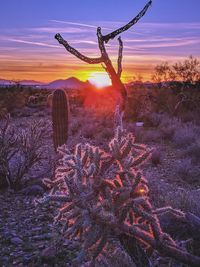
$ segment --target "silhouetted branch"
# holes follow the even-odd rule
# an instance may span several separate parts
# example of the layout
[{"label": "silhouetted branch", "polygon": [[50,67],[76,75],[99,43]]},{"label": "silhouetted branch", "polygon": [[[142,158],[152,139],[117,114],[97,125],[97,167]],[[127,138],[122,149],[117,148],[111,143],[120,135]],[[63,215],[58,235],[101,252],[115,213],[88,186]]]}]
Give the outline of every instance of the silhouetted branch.
[{"label": "silhouetted branch", "polygon": [[115,85],[117,80],[117,75],[115,70],[109,57],[107,53],[103,39],[103,36],[101,32],[101,27],[98,27],[97,30],[97,35],[99,48],[101,53],[102,63],[106,64],[105,65],[105,68],[109,74],[112,81],[112,84]]},{"label": "silhouetted branch", "polygon": [[67,41],[63,39],[61,35],[59,33],[55,35],[55,39],[66,48],[67,51],[74,55],[81,60],[86,62],[90,64],[96,64],[101,63],[104,68],[110,77],[112,84],[116,91],[118,91],[120,95],[119,103],[118,104],[120,108],[120,113],[122,112],[123,113],[125,109],[126,104],[127,94],[126,89],[120,78],[121,77],[122,69],[122,62],[123,44],[121,38],[118,39],[120,47],[119,46],[118,65],[118,69],[116,73],[116,70],[115,70],[106,50],[105,45],[109,40],[114,38],[121,33],[127,30],[138,22],[145,14],[152,3],[152,0],[150,0],[143,9],[137,16],[124,26],[118,29],[107,35],[103,36],[101,32],[101,28],[99,26],[97,29],[97,35],[99,48],[101,53],[101,57],[97,58],[90,58],[85,56],[75,49],[69,45]]},{"label": "silhouetted branch", "polygon": [[[104,65],[105,65],[104,68],[106,70],[110,77],[112,82],[113,87],[120,93],[120,99],[119,103],[120,107],[120,112],[124,111],[127,97],[127,93],[125,87],[122,82],[121,83],[120,77],[117,72],[116,72],[108,55],[106,50],[105,45],[101,31],[101,27],[98,27],[97,30],[97,34],[99,47],[103,61]],[[122,58],[122,54],[121,55],[121,60]],[[121,42],[119,41],[121,46]],[[118,65],[118,69],[119,71],[119,67]],[[123,50],[122,48],[121,53],[122,53],[122,49]]]},{"label": "silhouetted branch", "polygon": [[118,60],[118,71],[117,73],[119,78],[121,77],[122,69],[122,64],[123,50],[123,43],[121,39],[121,37],[118,38],[119,43],[119,47]]},{"label": "silhouetted branch", "polygon": [[87,62],[85,63],[94,64],[98,64],[103,62],[102,57],[96,58],[90,58],[85,56],[75,49],[69,45],[67,41],[63,39],[61,35],[59,33],[55,35],[55,39],[66,48],[67,51],[74,55],[81,60]]},{"label": "silhouetted branch", "polygon": [[127,30],[137,23],[146,13],[148,9],[151,5],[152,4],[152,0],[150,0],[139,14],[128,23],[124,26],[123,26],[120,28],[116,30],[111,33],[104,36],[103,37],[103,41],[107,43],[110,39],[113,39],[118,35]]}]

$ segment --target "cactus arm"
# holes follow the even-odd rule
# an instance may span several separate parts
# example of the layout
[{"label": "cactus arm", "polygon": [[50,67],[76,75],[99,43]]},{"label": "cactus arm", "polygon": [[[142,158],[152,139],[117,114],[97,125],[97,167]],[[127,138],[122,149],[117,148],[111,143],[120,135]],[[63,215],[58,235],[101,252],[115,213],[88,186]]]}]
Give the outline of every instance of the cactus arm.
[{"label": "cactus arm", "polygon": [[119,47],[118,60],[118,70],[117,74],[120,79],[122,72],[122,64],[123,50],[123,43],[121,39],[121,37],[118,38],[119,43]]},{"label": "cactus arm", "polygon": [[85,56],[82,54],[77,50],[68,44],[69,43],[65,40],[63,38],[58,32],[55,36],[55,39],[66,48],[66,50],[81,60],[87,63],[92,64],[98,64],[103,62],[103,61],[102,57],[96,58],[90,58],[86,56]]},{"label": "cactus arm", "polygon": [[116,30],[111,33],[104,36],[103,37],[103,41],[107,43],[110,39],[113,39],[118,35],[132,27],[134,25],[144,16],[151,5],[152,4],[152,0],[150,0],[145,6],[141,12],[134,18],[128,23],[120,28]]}]

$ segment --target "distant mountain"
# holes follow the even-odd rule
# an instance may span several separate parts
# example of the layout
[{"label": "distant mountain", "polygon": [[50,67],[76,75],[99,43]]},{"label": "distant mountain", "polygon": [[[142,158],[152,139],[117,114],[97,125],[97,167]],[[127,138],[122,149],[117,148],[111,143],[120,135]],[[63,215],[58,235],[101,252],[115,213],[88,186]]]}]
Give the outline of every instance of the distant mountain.
[{"label": "distant mountain", "polygon": [[23,86],[32,86],[37,88],[52,89],[82,89],[90,87],[91,85],[88,81],[84,82],[74,77],[70,77],[72,78],[65,79],[61,79],[53,81],[49,83],[45,84],[44,83],[32,80],[22,80],[16,83],[16,82],[10,80],[0,79],[0,85],[1,87],[6,86],[10,86],[14,85],[19,84]]},{"label": "distant mountain", "polygon": [[11,86],[15,84],[15,82],[9,80],[1,79],[0,80],[0,86]]},{"label": "distant mountain", "polygon": [[134,82],[130,82],[126,85],[129,87],[134,87],[138,86],[136,87],[142,86],[147,88],[151,88],[156,84],[150,81],[144,81],[146,82],[138,81],[132,81]]},{"label": "distant mountain", "polygon": [[30,85],[34,86],[43,85],[44,83],[38,81],[30,80],[23,80],[19,82],[21,85],[28,86],[32,86]]},{"label": "distant mountain", "polygon": [[72,77],[64,80],[62,79],[56,80],[50,83],[43,86],[44,88],[53,89],[83,89],[92,85],[87,81],[88,82],[83,82],[78,79],[74,77]]},{"label": "distant mountain", "polygon": [[0,79],[0,86],[10,86],[18,84],[25,86],[36,86],[43,85],[44,83],[32,80],[22,80],[18,82],[12,81],[13,80]]}]

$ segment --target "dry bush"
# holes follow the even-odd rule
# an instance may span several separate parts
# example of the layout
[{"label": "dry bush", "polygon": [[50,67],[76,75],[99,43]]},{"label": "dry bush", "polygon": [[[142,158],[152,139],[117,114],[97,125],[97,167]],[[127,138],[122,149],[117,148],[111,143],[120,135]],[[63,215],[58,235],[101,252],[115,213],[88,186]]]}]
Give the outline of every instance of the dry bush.
[{"label": "dry bush", "polygon": [[187,150],[183,151],[182,156],[190,157],[191,158],[193,163],[196,164],[198,164],[200,161],[200,142],[198,141],[192,143],[185,149]]},{"label": "dry bush", "polygon": [[146,126],[151,127],[158,127],[162,121],[165,115],[163,113],[159,113],[153,112],[154,113],[150,113],[145,116],[144,121]]},{"label": "dry bush", "polygon": [[152,106],[151,95],[151,91],[148,90],[150,89],[140,88],[128,88],[128,93],[127,106],[125,112],[125,118],[129,121],[136,121],[142,119],[144,119],[149,113],[153,112]]},{"label": "dry bush", "polygon": [[[176,115],[184,119],[189,120],[188,111],[190,114],[199,114],[199,105],[200,93],[199,88],[200,66],[200,62],[196,59],[191,56],[190,58],[182,62],[179,62],[171,66],[166,62],[156,66],[155,71],[152,77],[155,83],[155,87],[151,89],[151,101],[153,108],[154,112],[165,112],[171,115]],[[190,116],[191,120],[194,120],[194,116]]]},{"label": "dry bush", "polygon": [[158,166],[156,165],[161,164],[162,156],[160,149],[156,148],[152,151],[151,157],[151,161],[154,166]]},{"label": "dry bush", "polygon": [[[167,206],[171,206],[174,208],[181,210],[185,212],[190,212],[200,217],[200,205],[199,207],[200,199],[200,191],[198,190],[192,190],[181,188],[180,187],[175,189],[171,186],[170,188],[162,187],[159,188],[159,192],[156,192],[157,193],[156,202],[156,206],[158,207]],[[154,192],[153,192],[154,195],[156,193]]]},{"label": "dry bush", "polygon": [[187,124],[185,124],[178,128],[176,130],[173,137],[173,140],[172,140],[176,147],[183,148],[187,147],[193,143],[194,143],[197,137],[196,128],[196,126],[191,123]]},{"label": "dry bush", "polygon": [[160,133],[161,132],[155,129],[151,130],[145,130],[142,137],[142,142],[147,143],[156,142],[154,143],[159,143],[162,138],[162,134]]},{"label": "dry bush", "polygon": [[177,104],[178,100],[177,101],[177,96],[173,94],[173,91],[169,88],[165,86],[163,88],[155,85],[155,87],[151,89],[152,91],[152,99],[151,97],[154,112],[162,112],[170,114],[168,115],[173,115],[174,113],[175,108]]},{"label": "dry bush", "polygon": [[10,122],[10,118],[8,117],[1,123],[0,130],[0,157],[1,165],[0,163],[1,183],[2,187],[9,187],[15,190],[20,190],[27,179],[31,179],[35,173],[35,168],[43,170],[45,173],[45,162],[49,161],[47,149],[49,147],[46,145],[44,140],[49,136],[49,129],[48,124],[41,121],[32,121],[28,126],[28,128],[23,130],[15,128]]},{"label": "dry bush", "polygon": [[198,167],[192,164],[192,159],[190,158],[186,158],[180,161],[176,164],[176,170],[178,177],[182,179],[184,181],[190,184],[194,184],[193,185],[200,182],[199,175],[200,171]]},{"label": "dry bush", "polygon": [[23,87],[17,86],[13,86],[11,87],[5,88],[0,92],[0,96],[1,102],[4,108],[6,108],[9,113],[13,112],[15,108],[16,109],[20,109],[23,108],[26,104],[28,97],[29,92],[24,89]]},{"label": "dry bush", "polygon": [[174,117],[170,117],[166,115],[164,117],[163,115],[162,121],[159,125],[158,128],[161,134],[162,139],[165,140],[172,140],[173,137],[176,130],[180,128],[181,124],[182,125],[180,120],[179,119]]},{"label": "dry bush", "polygon": [[6,117],[7,114],[8,116],[8,111],[6,107],[2,106],[4,105],[0,103],[0,120]]}]

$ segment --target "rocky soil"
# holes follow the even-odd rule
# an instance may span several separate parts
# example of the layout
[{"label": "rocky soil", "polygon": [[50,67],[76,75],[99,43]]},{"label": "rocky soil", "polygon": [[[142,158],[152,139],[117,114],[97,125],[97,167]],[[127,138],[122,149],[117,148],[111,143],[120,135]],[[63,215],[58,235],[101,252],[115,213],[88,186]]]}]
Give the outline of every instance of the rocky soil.
[{"label": "rocky soil", "polygon": [[[79,248],[79,243],[65,240],[60,232],[58,226],[55,230],[53,223],[53,219],[55,215],[55,205],[51,205],[36,207],[35,201],[39,196],[34,197],[10,191],[11,192],[0,192],[0,266],[5,267],[15,266],[20,267],[61,266],[72,266],[72,262],[76,255]],[[151,161],[144,167],[144,173],[149,181],[150,189],[150,196],[153,202],[156,207],[171,206],[182,210],[186,212],[191,212],[200,217],[200,184],[191,179],[191,183],[182,180],[177,176],[176,167],[181,159],[179,151],[168,144],[154,143],[148,145],[153,148],[159,148],[161,152],[161,161],[159,165],[154,166]],[[72,146],[81,140],[99,145],[104,146],[110,138],[112,131],[106,131],[102,129],[111,129],[101,123],[90,129],[88,135],[88,127],[93,125],[97,121],[91,118],[86,124],[82,114],[79,118],[72,117],[70,128],[69,145]],[[25,128],[28,118],[24,118],[20,117],[14,121],[15,126]],[[33,115],[37,119],[45,116],[49,121],[50,117],[43,113],[39,116]],[[50,137],[49,144],[51,145],[52,141]]]},{"label": "rocky soil", "polygon": [[22,266],[32,266],[36,267],[43,266],[71,266],[71,261],[75,256],[79,245],[63,239],[59,232],[54,229],[53,224],[53,220],[55,207],[51,206],[50,205],[36,208],[34,198],[10,192],[0,194],[0,249],[0,266],[4,267],[15,266],[19,267]]}]

